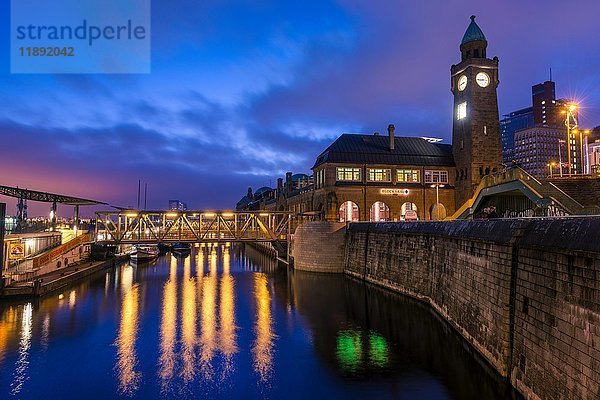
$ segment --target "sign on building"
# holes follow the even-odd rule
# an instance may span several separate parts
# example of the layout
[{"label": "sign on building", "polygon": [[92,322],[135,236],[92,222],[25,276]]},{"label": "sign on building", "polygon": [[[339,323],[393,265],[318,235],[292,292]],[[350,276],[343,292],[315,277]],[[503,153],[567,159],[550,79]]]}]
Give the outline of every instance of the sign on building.
[{"label": "sign on building", "polygon": [[407,195],[409,194],[409,190],[408,189],[388,188],[382,188],[384,189],[380,189],[380,194],[385,195]]},{"label": "sign on building", "polygon": [[24,257],[25,253],[25,247],[23,243],[17,242],[11,242],[9,245],[8,255],[8,259],[10,260],[14,260],[21,259]]}]

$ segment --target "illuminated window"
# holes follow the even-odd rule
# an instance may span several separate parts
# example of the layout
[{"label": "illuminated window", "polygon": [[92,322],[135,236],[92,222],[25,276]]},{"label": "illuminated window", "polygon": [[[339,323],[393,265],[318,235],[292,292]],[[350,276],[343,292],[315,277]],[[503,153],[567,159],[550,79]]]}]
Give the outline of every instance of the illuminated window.
[{"label": "illuminated window", "polygon": [[420,182],[420,171],[418,170],[397,170],[397,181],[400,182],[408,183],[415,182]]},{"label": "illuminated window", "polygon": [[324,186],[324,169],[322,169],[316,172],[316,179],[315,184],[316,188],[320,188],[320,187]]},{"label": "illuminated window", "polygon": [[391,180],[391,170],[389,169],[380,169],[368,168],[368,181],[375,182],[390,182]]},{"label": "illuminated window", "polygon": [[448,173],[447,171],[435,170],[426,170],[425,173],[425,183],[438,183],[447,184],[448,182]]},{"label": "illuminated window", "polygon": [[340,181],[360,181],[361,179],[361,170],[360,168],[356,168],[338,167],[337,170],[337,180]]},{"label": "illuminated window", "polygon": [[457,108],[457,120],[461,120],[467,117],[467,104],[468,103],[464,102],[460,104],[459,104]]}]

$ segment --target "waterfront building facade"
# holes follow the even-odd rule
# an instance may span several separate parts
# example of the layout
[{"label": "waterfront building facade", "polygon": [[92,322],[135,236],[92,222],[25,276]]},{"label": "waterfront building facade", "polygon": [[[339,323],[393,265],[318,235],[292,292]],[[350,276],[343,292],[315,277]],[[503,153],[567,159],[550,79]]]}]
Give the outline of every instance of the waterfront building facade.
[{"label": "waterfront building facade", "polygon": [[443,219],[455,211],[455,183],[454,162],[450,145],[431,142],[425,139],[416,137],[395,137],[395,126],[389,125],[388,136],[343,134],[318,156],[313,167],[314,175],[314,188],[309,196],[305,195],[312,205],[313,210],[324,213],[329,220],[350,221],[391,221]]}]

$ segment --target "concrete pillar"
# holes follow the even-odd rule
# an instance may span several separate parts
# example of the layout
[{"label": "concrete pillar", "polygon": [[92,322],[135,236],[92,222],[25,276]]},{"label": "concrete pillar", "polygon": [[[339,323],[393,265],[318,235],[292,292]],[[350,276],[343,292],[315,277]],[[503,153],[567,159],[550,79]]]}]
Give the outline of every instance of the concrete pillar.
[{"label": "concrete pillar", "polygon": [[79,205],[76,205],[74,208],[74,219],[73,228],[76,235],[78,233],[79,225]]},{"label": "concrete pillar", "polygon": [[51,231],[54,231],[55,229],[56,224],[57,216],[56,217],[57,206],[56,202],[53,202],[51,208],[50,220],[51,226]]}]

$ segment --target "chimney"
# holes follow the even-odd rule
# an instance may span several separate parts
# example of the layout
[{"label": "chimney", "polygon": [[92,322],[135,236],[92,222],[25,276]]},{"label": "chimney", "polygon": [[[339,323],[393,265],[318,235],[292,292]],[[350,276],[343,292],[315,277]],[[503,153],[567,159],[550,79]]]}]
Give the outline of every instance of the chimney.
[{"label": "chimney", "polygon": [[249,187],[247,193],[247,197],[252,200],[253,198],[253,194],[252,189],[253,188]]},{"label": "chimney", "polygon": [[277,181],[277,190],[280,191],[283,189],[283,180],[282,178],[278,178]]},{"label": "chimney", "polygon": [[389,124],[388,128],[389,140],[389,149],[390,151],[394,151],[395,149],[395,135],[394,137],[395,128],[394,124]]}]

